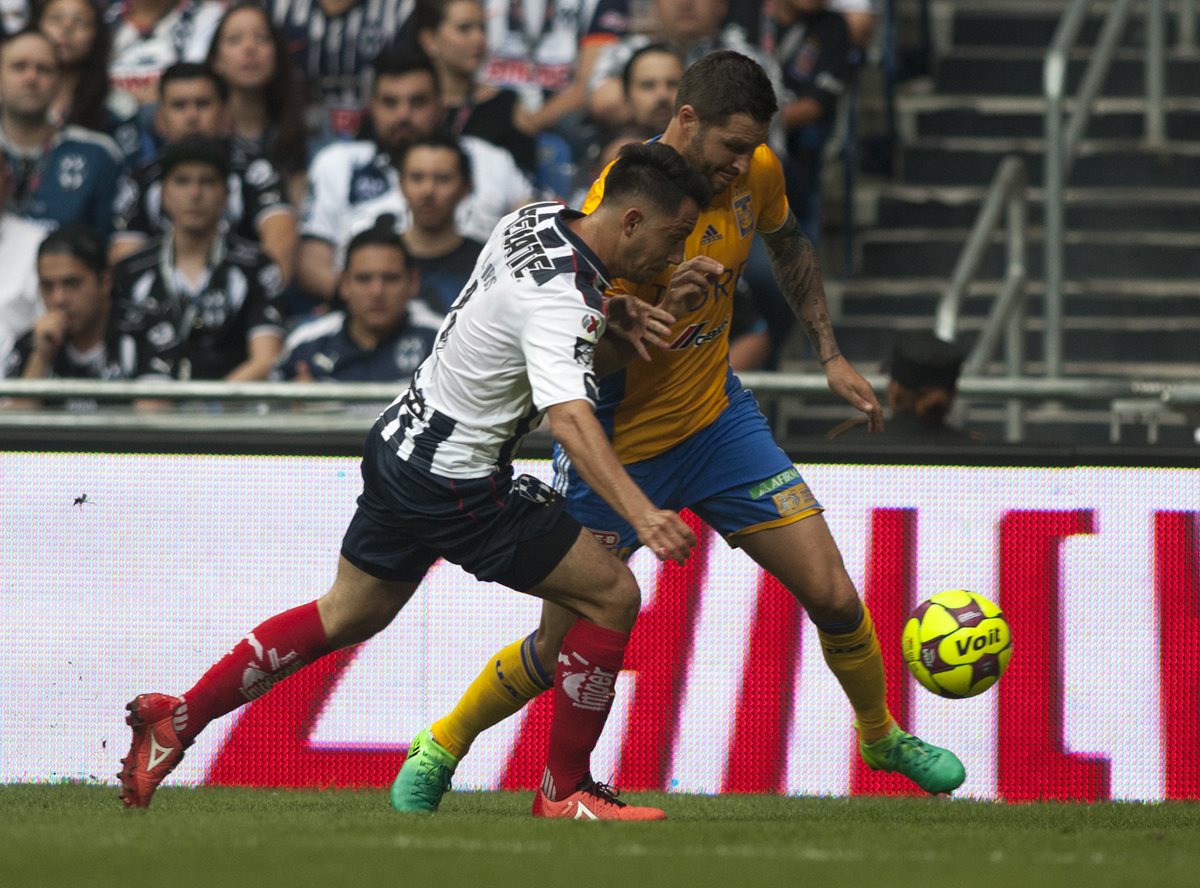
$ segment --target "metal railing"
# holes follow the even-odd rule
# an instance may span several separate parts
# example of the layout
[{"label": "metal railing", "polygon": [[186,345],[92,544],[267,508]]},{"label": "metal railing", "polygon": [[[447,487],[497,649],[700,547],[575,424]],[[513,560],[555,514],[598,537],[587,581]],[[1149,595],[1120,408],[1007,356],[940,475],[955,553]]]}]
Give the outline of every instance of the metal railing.
[{"label": "metal railing", "polygon": [[[1044,127],[1046,146],[1044,161],[1045,319],[1044,352],[1047,374],[1053,377],[1061,376],[1063,360],[1064,206],[1063,192],[1098,94],[1102,86],[1127,19],[1132,0],[1116,0],[1110,6],[1074,102],[1069,121],[1064,122],[1068,59],[1093,0],[1073,0],[1060,20],[1043,66],[1043,91],[1046,104]],[[1148,20],[1145,65],[1145,138],[1148,146],[1160,148],[1165,144],[1165,33],[1164,0],[1147,0]],[[1190,9],[1192,36],[1194,40],[1194,0],[1183,0],[1184,10]]]},{"label": "metal railing", "polygon": [[[0,399],[92,400],[102,405],[141,399],[180,402],[180,409],[161,412],[101,409],[89,411],[35,410],[0,410],[0,429],[73,428],[168,430],[179,432],[247,432],[311,434],[342,432],[364,433],[375,418],[370,409],[381,410],[404,390],[406,383],[260,383],[125,381],[58,379],[34,380],[0,379]],[[1107,405],[1129,399],[1157,400],[1180,413],[1200,406],[1200,387],[1194,384],[1112,379],[989,377],[967,374],[959,382],[959,392],[964,399],[1019,401],[1025,403],[1049,400]],[[743,384],[764,397],[791,395],[837,402],[823,373],[755,372],[738,374]],[[877,391],[886,387],[887,378],[877,373],[866,377]]]},{"label": "metal railing", "polygon": [[[1027,214],[1026,184],[1027,178],[1023,160],[1018,156],[1008,156],[1000,163],[970,235],[960,254],[949,285],[939,301],[935,319],[935,334],[946,341],[956,340],[961,306],[1003,218],[1006,224],[1006,269],[1003,284],[978,339],[964,364],[963,373],[967,377],[983,375],[1004,331],[1007,377],[1015,389],[1023,374],[1024,356],[1024,330],[1027,272],[1025,233]],[[1023,400],[1015,395],[1008,399],[1006,421],[1006,441],[1019,441],[1023,434]]]}]

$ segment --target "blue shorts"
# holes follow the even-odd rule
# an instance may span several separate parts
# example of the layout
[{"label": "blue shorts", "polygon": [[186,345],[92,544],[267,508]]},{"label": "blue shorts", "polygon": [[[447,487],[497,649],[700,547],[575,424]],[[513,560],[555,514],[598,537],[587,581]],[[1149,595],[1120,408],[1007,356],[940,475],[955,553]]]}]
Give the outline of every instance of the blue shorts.
[{"label": "blue shorts", "polygon": [[[688,507],[735,546],[741,534],[797,521],[823,510],[788,456],[778,447],[753,395],[731,377],[729,389],[730,404],[713,423],[660,455],[625,466],[632,478],[657,507],[678,511]],[[620,557],[625,558],[640,546],[635,531],[579,477],[560,448],[555,447],[555,488],[566,496],[568,512]]]},{"label": "blue shorts", "polygon": [[480,479],[452,479],[432,474],[399,458],[382,436],[378,423],[367,438],[362,465],[364,488],[342,543],[341,555],[365,573],[383,580],[418,582],[440,556],[460,566],[483,581],[495,581],[522,592],[539,584],[561,562],[578,537],[582,527],[566,511],[564,499],[542,481],[525,474],[513,480],[511,468]]}]

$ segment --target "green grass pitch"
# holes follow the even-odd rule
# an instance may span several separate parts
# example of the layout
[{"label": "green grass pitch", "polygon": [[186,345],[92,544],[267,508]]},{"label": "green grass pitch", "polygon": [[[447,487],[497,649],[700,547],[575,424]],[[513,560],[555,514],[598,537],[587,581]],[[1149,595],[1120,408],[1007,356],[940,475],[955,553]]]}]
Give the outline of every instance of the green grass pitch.
[{"label": "green grass pitch", "polygon": [[383,792],[298,792],[212,788],[163,788],[150,811],[123,811],[112,787],[66,784],[0,786],[0,884],[9,888],[131,886],[262,886],[268,888],[303,886],[419,886],[423,888],[532,886],[638,888],[645,886],[714,886],[744,888],[772,885],[839,886],[964,886],[1195,886],[1200,884],[1200,804],[1009,805],[934,798],[862,798],[846,799],[638,794],[636,800],[666,807],[670,818],[666,823],[622,824],[536,821],[528,816],[529,793],[452,793],[437,816],[395,815]]}]

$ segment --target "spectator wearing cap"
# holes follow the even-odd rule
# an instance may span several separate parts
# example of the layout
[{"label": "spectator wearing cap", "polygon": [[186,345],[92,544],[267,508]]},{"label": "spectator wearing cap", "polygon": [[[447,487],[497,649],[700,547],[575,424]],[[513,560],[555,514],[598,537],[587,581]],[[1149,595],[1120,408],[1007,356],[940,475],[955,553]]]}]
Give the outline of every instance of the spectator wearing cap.
[{"label": "spectator wearing cap", "polygon": [[[947,424],[946,420],[953,406],[965,355],[958,345],[940,339],[930,332],[904,333],[896,339],[889,364],[890,379],[885,404],[891,413],[882,432],[871,436],[871,442],[922,443],[945,445],[975,444],[982,441],[982,436]],[[827,436],[830,440],[841,437],[850,440],[866,434],[865,421],[850,420],[831,431]]]},{"label": "spectator wearing cap", "polygon": [[[189,137],[223,140],[228,158],[228,196],[224,219],[225,227],[244,239],[259,244],[282,271],[285,281],[290,280],[295,266],[298,240],[296,214],[285,195],[285,186],[272,162],[250,143],[242,139],[225,140],[222,133],[227,87],[214,71],[202,64],[188,62],[172,65],[163,74],[159,85],[161,98],[154,118],[157,133],[167,146]],[[114,235],[109,258],[114,265],[146,243],[149,238],[164,230],[168,221],[161,195],[163,173],[161,159],[156,159],[122,179],[113,208]]]},{"label": "spectator wearing cap", "polygon": [[290,334],[276,374],[282,379],[297,381],[393,381],[410,378],[422,361],[431,353],[442,318],[415,298],[420,280],[393,225],[385,220],[353,237],[347,249],[346,266],[340,277],[338,293],[345,309],[333,311],[300,325]]},{"label": "spectator wearing cap", "polygon": [[[36,379],[127,379],[136,376],[138,368],[138,349],[132,337],[122,334],[113,322],[110,273],[107,264],[105,245],[94,231],[83,225],[68,223],[45,237],[37,251],[37,280],[45,310],[32,329],[19,339],[4,361],[2,375],[13,378]],[[71,400],[64,405],[71,409],[95,409],[96,403],[91,399],[84,401]],[[39,401],[15,399],[7,406],[27,409],[39,406]]]},{"label": "spectator wearing cap", "polygon": [[161,158],[163,211],[172,219],[172,226],[114,267],[113,288],[122,330],[134,336],[148,355],[144,375],[180,379],[266,380],[282,349],[283,321],[280,305],[282,278],[278,268],[256,244],[223,231],[222,221],[228,196],[229,161],[223,142],[195,137],[168,145]]}]

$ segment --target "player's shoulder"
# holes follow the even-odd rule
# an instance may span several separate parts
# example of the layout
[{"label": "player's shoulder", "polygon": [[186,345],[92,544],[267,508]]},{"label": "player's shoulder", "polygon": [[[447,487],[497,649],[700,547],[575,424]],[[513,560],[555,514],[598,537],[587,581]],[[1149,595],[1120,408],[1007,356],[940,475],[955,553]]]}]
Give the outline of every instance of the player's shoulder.
[{"label": "player's shoulder", "polygon": [[758,146],[751,158],[748,175],[753,185],[773,179],[782,180],[783,174],[782,164],[773,149],[764,142]]},{"label": "player's shoulder", "polygon": [[548,200],[524,204],[501,218],[494,229],[493,237],[502,236],[515,226],[525,229],[533,227],[541,227],[550,223],[565,207],[560,201]]}]

